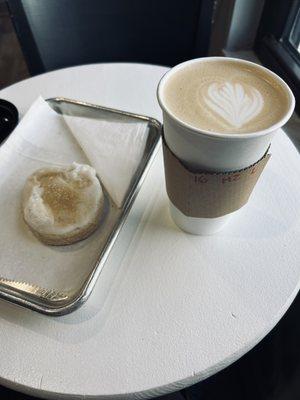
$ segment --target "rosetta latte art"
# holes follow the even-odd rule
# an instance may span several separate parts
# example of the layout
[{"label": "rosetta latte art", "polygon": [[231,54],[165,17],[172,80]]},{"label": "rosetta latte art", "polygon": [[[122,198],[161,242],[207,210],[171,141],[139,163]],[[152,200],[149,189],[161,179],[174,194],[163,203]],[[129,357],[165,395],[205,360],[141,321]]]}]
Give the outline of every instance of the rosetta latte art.
[{"label": "rosetta latte art", "polygon": [[204,99],[206,103],[212,111],[222,117],[228,123],[232,126],[239,128],[241,127],[254,118],[261,112],[264,102],[262,95],[258,90],[252,87],[247,87],[247,92],[242,84],[226,82],[224,84],[212,83],[208,88],[207,93],[208,97]]}]

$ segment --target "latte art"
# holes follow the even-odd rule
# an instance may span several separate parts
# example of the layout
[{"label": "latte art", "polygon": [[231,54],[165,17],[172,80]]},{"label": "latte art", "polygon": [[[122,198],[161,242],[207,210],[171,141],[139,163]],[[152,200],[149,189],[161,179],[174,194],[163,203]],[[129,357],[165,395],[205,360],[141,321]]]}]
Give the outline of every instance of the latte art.
[{"label": "latte art", "polygon": [[225,82],[224,84],[219,85],[215,83],[210,84],[208,90],[208,95],[205,99],[206,104],[210,107],[210,109],[224,119],[231,125],[238,128],[241,127],[260,113],[263,107],[264,101],[260,93],[257,89],[250,87],[248,89],[248,95],[246,92],[243,85],[238,83],[233,84],[229,82]]},{"label": "latte art", "polygon": [[278,79],[272,77],[270,73],[252,64],[243,64],[233,60],[221,59],[217,61],[205,61],[198,63],[191,63],[175,72],[166,82],[163,92],[163,100],[168,110],[181,121],[197,129],[220,133],[251,133],[269,128],[281,120],[287,112],[289,105],[289,100],[286,90]]}]

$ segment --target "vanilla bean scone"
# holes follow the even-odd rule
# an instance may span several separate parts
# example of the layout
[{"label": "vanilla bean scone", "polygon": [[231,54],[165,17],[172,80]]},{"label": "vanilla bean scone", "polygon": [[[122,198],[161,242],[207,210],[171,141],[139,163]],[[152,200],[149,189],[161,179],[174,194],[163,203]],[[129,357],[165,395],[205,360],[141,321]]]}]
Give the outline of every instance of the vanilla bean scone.
[{"label": "vanilla bean scone", "polygon": [[50,245],[65,245],[74,243],[87,237],[97,228],[103,208],[104,197],[100,182],[94,169],[87,165],[74,163],[66,167],[52,167],[39,169],[28,178],[23,189],[22,202],[22,208],[24,220],[36,237],[37,237],[43,242]]}]

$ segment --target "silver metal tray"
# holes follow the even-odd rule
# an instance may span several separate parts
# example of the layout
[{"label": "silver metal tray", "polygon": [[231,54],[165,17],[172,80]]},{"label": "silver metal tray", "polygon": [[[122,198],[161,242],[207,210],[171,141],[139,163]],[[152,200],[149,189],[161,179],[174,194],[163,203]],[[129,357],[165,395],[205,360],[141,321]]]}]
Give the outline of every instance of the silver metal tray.
[{"label": "silver metal tray", "polygon": [[6,300],[42,313],[54,316],[63,315],[71,312],[78,308],[87,300],[93,289],[97,279],[119,233],[149,168],[151,162],[156,152],[161,134],[162,128],[161,124],[153,118],[118,110],[103,107],[82,102],[59,97],[46,100],[53,110],[60,114],[86,117],[96,119],[131,121],[144,121],[148,123],[148,137],[144,153],[139,166],[133,178],[129,188],[122,208],[118,209],[111,200],[108,194],[105,193],[105,213],[102,223],[101,233],[102,237],[99,246],[98,257],[91,266],[90,273],[82,284],[74,290],[70,291],[63,291],[52,288],[45,289],[34,284],[34,282],[18,282],[0,277],[0,297]]}]

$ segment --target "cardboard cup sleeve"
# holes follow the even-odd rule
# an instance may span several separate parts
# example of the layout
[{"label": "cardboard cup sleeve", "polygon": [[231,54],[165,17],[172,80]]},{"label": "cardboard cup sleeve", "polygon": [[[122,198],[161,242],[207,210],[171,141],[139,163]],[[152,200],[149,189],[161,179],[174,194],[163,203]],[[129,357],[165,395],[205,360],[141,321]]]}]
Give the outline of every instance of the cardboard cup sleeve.
[{"label": "cardboard cup sleeve", "polygon": [[241,170],[226,172],[211,172],[194,170],[188,167],[174,155],[167,145],[163,137],[163,146],[166,188],[168,196],[172,203],[176,207],[186,216],[200,218],[217,218],[233,212],[239,209],[246,204],[263,170],[271,156],[267,150],[264,156],[254,164]]}]

